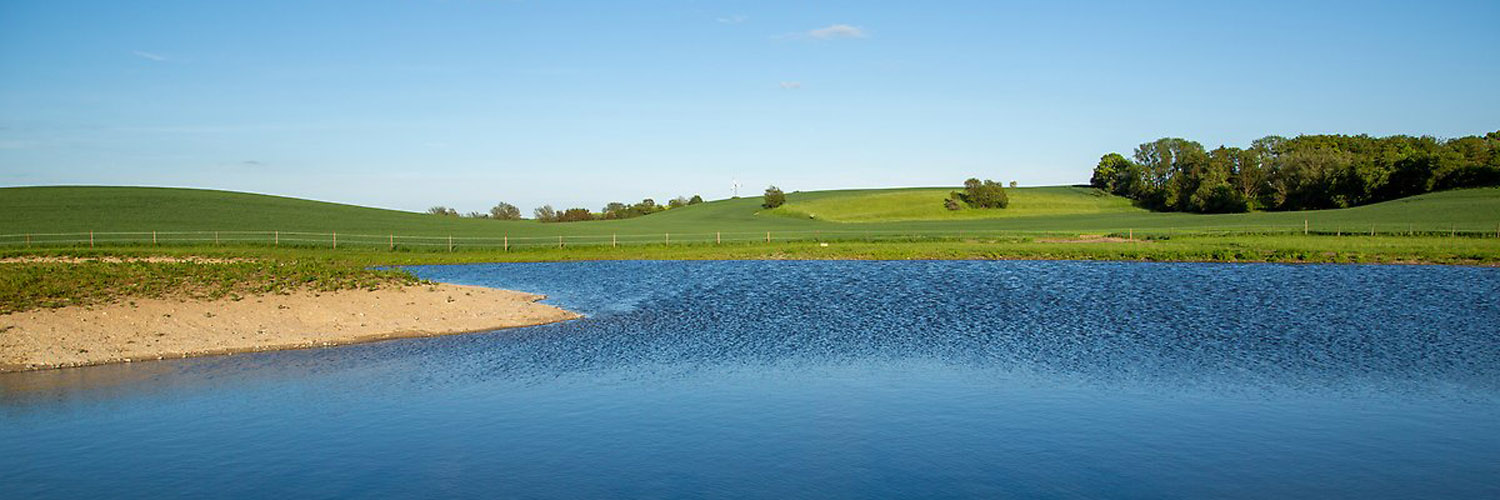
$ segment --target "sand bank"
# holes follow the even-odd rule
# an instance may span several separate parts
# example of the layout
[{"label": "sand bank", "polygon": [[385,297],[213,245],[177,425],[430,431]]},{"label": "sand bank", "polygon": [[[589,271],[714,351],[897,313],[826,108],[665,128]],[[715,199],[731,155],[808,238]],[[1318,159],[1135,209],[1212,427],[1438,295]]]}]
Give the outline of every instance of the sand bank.
[{"label": "sand bank", "polygon": [[542,296],[512,291],[468,286],[441,284],[382,289],[312,292],[246,297],[239,300],[189,301],[166,299],[139,299],[121,304],[26,311],[0,316],[0,372],[63,367],[348,344],[398,338],[446,335],[543,324],[579,318],[575,313],[538,303]]}]

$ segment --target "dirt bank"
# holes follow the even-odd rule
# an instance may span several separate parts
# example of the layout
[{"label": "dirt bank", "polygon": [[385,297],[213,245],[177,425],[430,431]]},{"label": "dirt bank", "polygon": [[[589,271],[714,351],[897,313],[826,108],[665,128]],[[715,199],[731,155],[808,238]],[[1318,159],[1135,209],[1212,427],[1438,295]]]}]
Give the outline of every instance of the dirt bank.
[{"label": "dirt bank", "polygon": [[167,299],[144,299],[104,306],[34,310],[0,316],[0,372],[52,368],[346,344],[397,338],[444,335],[543,324],[578,318],[574,313],[536,302],[543,296],[488,288],[441,284],[382,289],[312,292],[246,297],[240,300],[190,301]]}]

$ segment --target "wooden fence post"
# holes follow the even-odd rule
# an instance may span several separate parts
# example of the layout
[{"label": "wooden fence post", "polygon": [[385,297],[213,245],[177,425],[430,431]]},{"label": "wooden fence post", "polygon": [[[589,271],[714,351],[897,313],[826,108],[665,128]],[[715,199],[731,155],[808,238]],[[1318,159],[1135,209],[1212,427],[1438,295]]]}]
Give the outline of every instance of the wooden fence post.
[{"label": "wooden fence post", "polygon": [[215,230],[214,234],[214,238],[215,244],[216,246],[220,244],[219,232]]},{"label": "wooden fence post", "polygon": [[332,245],[333,249],[337,250],[337,235],[336,231],[332,231]]},{"label": "wooden fence post", "polygon": [[273,246],[279,247],[279,230],[275,230],[273,233]]},{"label": "wooden fence post", "polygon": [[157,233],[156,231],[152,231],[152,240],[153,246],[157,245]]},{"label": "wooden fence post", "polygon": [[508,252],[508,235],[503,236],[503,251]]},{"label": "wooden fence post", "polygon": [[389,248],[389,250],[392,251],[394,250],[394,236],[392,232],[390,235]]},{"label": "wooden fence post", "polygon": [[1371,224],[1370,236],[1375,236],[1376,231],[1376,227],[1375,224]]},{"label": "wooden fence post", "polygon": [[26,244],[27,248],[31,248],[31,235],[27,233],[26,238]]},{"label": "wooden fence post", "polygon": [[94,248],[94,232],[92,231],[91,230],[89,234],[90,238],[90,248]]},{"label": "wooden fence post", "polygon": [[769,231],[767,231],[766,236],[766,240],[764,240],[768,243],[771,242],[771,232]]},{"label": "wooden fence post", "polygon": [[617,247],[617,233],[612,233],[612,237],[611,244],[612,248]]},{"label": "wooden fence post", "polygon": [[1309,234],[1310,225],[1309,221],[1306,217],[1304,220],[1304,236],[1305,236]]},{"label": "wooden fence post", "polygon": [[721,236],[721,232],[716,232],[716,244],[721,244],[722,242]]},{"label": "wooden fence post", "polygon": [[1133,229],[1128,229],[1128,239],[1129,241],[1133,241]]},{"label": "wooden fence post", "polygon": [[564,245],[564,238],[561,234],[558,237],[558,247],[563,249]]},{"label": "wooden fence post", "polygon": [[664,233],[665,235],[665,244],[666,246],[670,246],[670,233]]},{"label": "wooden fence post", "polygon": [[453,250],[453,240],[451,235],[449,236],[448,237],[448,251],[451,253]]}]

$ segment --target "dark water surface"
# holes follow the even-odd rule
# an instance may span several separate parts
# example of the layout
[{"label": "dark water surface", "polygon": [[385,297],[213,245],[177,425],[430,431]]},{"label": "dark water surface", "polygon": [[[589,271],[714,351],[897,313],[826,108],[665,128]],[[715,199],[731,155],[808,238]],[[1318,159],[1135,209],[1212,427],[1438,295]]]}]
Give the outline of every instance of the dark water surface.
[{"label": "dark water surface", "polygon": [[595,262],[417,267],[426,279],[547,293],[554,304],[590,315],[585,320],[525,329],[334,348],[0,375],[0,497],[331,497],[341,496],[658,497],[943,497],[1324,498],[1500,497],[1500,269],[1418,266],[1310,266],[1056,262]]}]

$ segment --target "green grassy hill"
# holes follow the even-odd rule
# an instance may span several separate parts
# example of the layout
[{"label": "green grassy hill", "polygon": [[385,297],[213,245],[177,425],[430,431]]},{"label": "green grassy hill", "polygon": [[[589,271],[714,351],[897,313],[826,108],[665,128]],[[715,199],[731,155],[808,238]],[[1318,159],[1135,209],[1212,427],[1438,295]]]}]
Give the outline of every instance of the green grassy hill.
[{"label": "green grassy hill", "polygon": [[[352,242],[362,237],[373,243],[390,234],[436,238],[511,238],[519,243],[551,241],[562,235],[578,242],[601,242],[617,234],[622,242],[663,240],[669,232],[673,241],[711,241],[719,231],[728,239],[757,239],[769,230],[781,237],[817,234],[824,236],[1009,232],[1073,234],[1127,232],[1300,231],[1306,219],[1316,231],[1368,232],[1373,224],[1379,232],[1418,231],[1496,231],[1500,224],[1500,189],[1492,188],[1433,193],[1374,205],[1338,210],[1212,215],[1150,212],[1131,206],[1128,201],[1086,188],[1056,187],[1010,189],[1010,209],[948,211],[940,203],[950,189],[937,188],[825,191],[788,194],[788,204],[776,210],[762,210],[759,197],[715,201],[628,220],[546,224],[529,221],[502,221],[448,217],[272,196],[211,190],[122,187],[0,187],[0,235],[94,232],[107,242],[112,232],[161,232],[222,231],[226,240],[256,241],[272,231],[340,234],[341,241]],[[320,236],[287,234],[285,241],[319,241]],[[23,236],[12,236],[0,241],[13,243]]]},{"label": "green grassy hill", "polygon": [[946,210],[944,201],[955,188],[923,188],[827,191],[807,193],[768,213],[798,218],[813,218],[833,222],[871,222],[936,221],[1092,214],[1139,214],[1147,211],[1133,206],[1130,201],[1092,188],[1060,187],[1015,188],[1006,190],[1011,204],[1004,210],[963,209],[956,211]]}]

